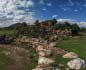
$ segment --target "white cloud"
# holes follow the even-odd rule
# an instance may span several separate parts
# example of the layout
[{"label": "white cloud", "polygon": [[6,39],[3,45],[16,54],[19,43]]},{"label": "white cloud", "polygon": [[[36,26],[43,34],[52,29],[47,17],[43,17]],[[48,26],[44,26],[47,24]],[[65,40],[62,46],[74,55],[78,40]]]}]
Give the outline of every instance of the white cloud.
[{"label": "white cloud", "polygon": [[52,18],[54,18],[58,17],[58,15],[53,15]]},{"label": "white cloud", "polygon": [[85,27],[86,29],[86,22],[82,22],[78,23],[80,27]]},{"label": "white cloud", "polygon": [[40,0],[39,3],[43,5],[45,4],[44,0]]},{"label": "white cloud", "polygon": [[64,10],[62,11],[67,11],[69,9],[65,8],[60,8]]},{"label": "white cloud", "polygon": [[72,0],[68,0],[70,6],[73,6],[74,4]]},{"label": "white cloud", "polygon": [[[32,0],[26,1],[28,0],[0,0],[0,25],[5,26],[6,26],[5,23],[7,24],[11,24],[17,22],[18,20],[18,23],[21,19],[25,19],[28,18],[28,20],[33,18],[33,16],[34,12],[30,11],[26,12],[25,9],[25,8],[28,8],[29,11],[29,7],[33,7],[34,6],[34,2]],[[24,9],[18,9],[20,6],[20,8],[23,7]],[[3,17],[4,17],[4,18],[3,19]]]},{"label": "white cloud", "polygon": [[76,23],[77,21],[73,19],[57,19],[58,22],[65,22]]},{"label": "white cloud", "polygon": [[85,27],[86,29],[86,22],[79,22],[73,19],[57,19],[57,21],[62,23],[67,22],[69,22],[71,24],[75,24],[75,22],[78,26],[79,24],[79,27]]},{"label": "white cloud", "polygon": [[78,9],[75,9],[74,12],[78,12]]},{"label": "white cloud", "polygon": [[44,8],[41,10],[45,11],[48,9]]},{"label": "white cloud", "polygon": [[28,7],[29,6],[33,6],[34,4],[34,2],[30,0],[27,2]]},{"label": "white cloud", "polygon": [[52,4],[51,3],[47,3],[47,6],[52,6]]},{"label": "white cloud", "polygon": [[60,8],[64,11],[70,11],[72,9],[70,8],[65,5],[59,5]]}]

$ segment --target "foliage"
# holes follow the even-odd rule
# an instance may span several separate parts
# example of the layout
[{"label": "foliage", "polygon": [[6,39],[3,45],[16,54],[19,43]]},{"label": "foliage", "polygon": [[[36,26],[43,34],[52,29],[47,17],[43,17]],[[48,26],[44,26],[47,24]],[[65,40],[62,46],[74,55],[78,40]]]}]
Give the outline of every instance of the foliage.
[{"label": "foliage", "polygon": [[65,23],[58,22],[55,26],[56,29],[61,29],[62,30],[67,29],[71,29],[71,25],[72,26],[69,22],[63,22]]},{"label": "foliage", "polygon": [[86,32],[86,28],[81,28],[80,31],[82,32]]},{"label": "foliage", "polygon": [[73,35],[78,35],[80,30],[79,26],[76,24],[72,24],[72,29],[71,27],[72,31],[72,35],[75,36]]}]

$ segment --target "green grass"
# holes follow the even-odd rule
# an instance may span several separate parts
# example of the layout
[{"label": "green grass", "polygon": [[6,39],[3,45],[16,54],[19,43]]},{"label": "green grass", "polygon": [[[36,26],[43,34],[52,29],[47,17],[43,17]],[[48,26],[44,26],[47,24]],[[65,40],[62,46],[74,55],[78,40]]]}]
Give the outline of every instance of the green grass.
[{"label": "green grass", "polygon": [[[69,52],[74,52],[78,54],[80,58],[85,59],[86,59],[86,34],[83,36],[75,38],[73,37],[67,39],[61,40],[56,41],[58,42],[58,43],[56,47],[62,48],[63,49]],[[61,67],[62,70],[66,70],[64,69],[67,68],[67,62],[71,60],[72,59],[65,59],[61,57],[63,56],[59,55],[56,55],[55,52],[53,57],[55,58],[55,63],[53,65],[54,67],[57,66],[57,64],[61,63],[62,64],[65,66]],[[59,67],[60,66],[58,66],[58,67]]]},{"label": "green grass", "polygon": [[0,53],[0,70],[6,70],[6,67],[14,62],[13,61],[13,60],[7,56],[3,54]]},{"label": "green grass", "polygon": [[0,30],[0,35],[13,35],[17,32],[15,30]]},{"label": "green grass", "polygon": [[64,50],[71,52],[69,51],[77,53],[81,58],[86,59],[86,36],[83,36],[79,38],[71,38],[67,40],[63,40],[59,41],[58,45],[56,46],[64,49],[66,49]]},{"label": "green grass", "polygon": [[23,62],[24,60],[25,69],[23,70],[31,70],[35,68],[37,66],[38,62],[38,57],[35,49],[32,48],[32,46],[23,45],[19,45],[21,46],[17,46],[23,48],[29,51],[28,56],[25,56]]},{"label": "green grass", "polygon": [[13,64],[14,62],[15,61],[8,56],[1,52],[5,51],[9,51],[3,48],[0,48],[0,70],[6,70],[7,66]]}]

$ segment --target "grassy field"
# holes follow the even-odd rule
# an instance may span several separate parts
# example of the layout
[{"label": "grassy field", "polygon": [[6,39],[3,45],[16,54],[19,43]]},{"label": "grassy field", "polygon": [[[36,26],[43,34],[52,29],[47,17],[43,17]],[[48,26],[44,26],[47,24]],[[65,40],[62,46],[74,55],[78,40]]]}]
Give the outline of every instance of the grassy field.
[{"label": "grassy field", "polygon": [[[78,54],[80,58],[84,59],[85,61],[86,59],[86,33],[84,36],[78,37],[72,37],[68,39],[64,40],[61,40],[57,41],[58,43],[56,47],[62,48],[63,49],[69,52],[74,52]],[[54,67],[58,65],[59,64],[63,64],[64,66],[59,68],[63,69],[61,70],[65,70],[66,67],[67,69],[67,62],[71,60],[72,59],[65,59],[61,57],[63,56],[59,55],[56,55],[54,52],[55,63],[53,65]],[[82,70],[83,70],[83,69],[82,68]]]},{"label": "grassy field", "polygon": [[17,32],[15,30],[0,30],[0,35],[13,35]]},{"label": "grassy field", "polygon": [[0,48],[0,66],[0,70],[8,70],[6,68],[8,67],[6,66],[13,64],[14,60],[12,59],[8,56],[2,53],[1,52],[5,51],[5,50]]},{"label": "grassy field", "polygon": [[65,50],[71,52],[69,51],[77,53],[81,58],[86,59],[86,33],[84,36],[76,37],[69,38],[68,40],[63,40],[59,41],[57,47],[59,47],[65,49]]}]

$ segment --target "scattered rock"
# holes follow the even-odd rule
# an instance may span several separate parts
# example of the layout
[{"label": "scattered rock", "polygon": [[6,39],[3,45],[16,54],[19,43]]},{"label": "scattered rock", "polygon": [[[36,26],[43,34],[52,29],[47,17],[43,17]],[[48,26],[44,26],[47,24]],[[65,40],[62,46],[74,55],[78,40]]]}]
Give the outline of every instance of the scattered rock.
[{"label": "scattered rock", "polygon": [[40,51],[44,50],[42,45],[38,45],[38,48],[37,46],[36,51]]},{"label": "scattered rock", "polygon": [[[58,56],[58,54],[63,55],[67,52],[63,49],[59,48],[57,48],[55,47],[57,43],[56,44],[55,40],[57,37],[56,35],[53,39],[53,36],[51,39],[53,40],[48,42],[47,40],[46,40],[34,38],[29,39],[25,37],[24,37],[18,41],[21,42],[19,43],[30,45],[35,49],[36,49],[36,51],[39,57],[38,60],[38,64],[35,69],[31,69],[34,70],[51,70],[53,67],[50,66],[50,64],[55,62],[52,58],[51,60],[51,55],[50,57],[51,53],[56,53]],[[61,64],[58,66],[62,67],[65,65]],[[18,48],[16,48],[16,51],[20,49]],[[25,50],[21,49],[19,50],[23,51]],[[61,70],[57,68],[58,69],[54,68],[57,70]],[[20,53],[20,52],[19,51],[19,53]],[[41,66],[40,67],[40,65],[41,65]]]},{"label": "scattered rock", "polygon": [[59,67],[64,67],[64,64],[61,64],[60,62]]},{"label": "scattered rock", "polygon": [[70,69],[74,69],[79,70],[82,68],[85,63],[85,61],[79,58],[75,58],[77,59],[74,59],[68,62],[67,64]]},{"label": "scattered rock", "polygon": [[56,68],[55,70],[62,70],[57,68]]},{"label": "scattered rock", "polygon": [[46,53],[44,51],[42,51],[38,52],[39,57],[40,56],[44,56],[42,57],[46,56]]},{"label": "scattered rock", "polygon": [[39,65],[34,69],[31,70],[53,70],[51,66],[42,64],[43,65]]},{"label": "scattered rock", "polygon": [[42,57],[46,56],[45,57],[50,55],[51,54],[51,50],[47,50],[45,49],[42,51],[38,52],[39,57],[40,56],[44,56]]},{"label": "scattered rock", "polygon": [[43,68],[37,68],[35,69],[31,69],[34,70],[43,70]]},{"label": "scattered rock", "polygon": [[38,64],[49,64],[54,63],[54,60],[53,60],[49,58],[43,57],[39,57],[38,62]]},{"label": "scattered rock", "polygon": [[2,53],[8,56],[12,53],[9,51],[3,51]]},{"label": "scattered rock", "polygon": [[48,45],[51,47],[54,47],[56,44],[56,42],[52,42]]},{"label": "scattered rock", "polygon": [[63,58],[78,58],[78,55],[76,53],[72,52],[70,52],[66,53],[64,56],[63,54]]}]

